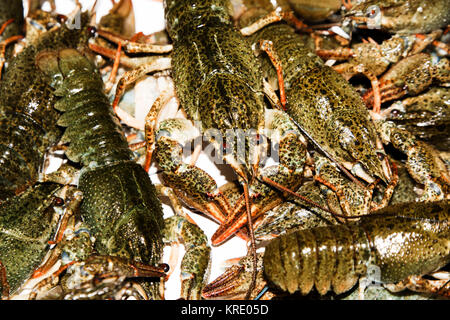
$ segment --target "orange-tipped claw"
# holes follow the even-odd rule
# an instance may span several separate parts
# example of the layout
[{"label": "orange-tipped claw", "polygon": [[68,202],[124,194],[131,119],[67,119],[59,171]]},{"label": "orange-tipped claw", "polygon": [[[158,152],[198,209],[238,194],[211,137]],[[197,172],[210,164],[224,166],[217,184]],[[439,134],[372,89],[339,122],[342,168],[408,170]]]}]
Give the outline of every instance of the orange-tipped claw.
[{"label": "orange-tipped claw", "polygon": [[[38,278],[46,274],[53,265],[53,264],[50,265],[46,264],[40,268],[36,269],[32,275],[31,278],[36,279],[34,278]],[[74,261],[72,261],[62,266],[56,271],[51,275],[55,277],[56,277],[60,274],[70,266],[76,262]]]},{"label": "orange-tipped claw", "polygon": [[258,217],[263,212],[256,206],[252,206],[250,203],[250,199],[247,199],[244,193],[244,197],[241,196],[238,201],[234,205],[234,211],[228,216],[221,220],[221,225],[212,236],[211,241],[212,245],[215,246],[219,245],[227,240],[231,237],[236,233],[245,240],[249,238],[244,235],[242,231],[238,231],[249,223],[248,222],[249,210],[252,221]]},{"label": "orange-tipped claw", "polygon": [[239,266],[234,265],[210,284],[206,285],[202,291],[202,297],[206,299],[212,299],[217,298],[228,299],[233,296],[238,299],[239,294],[243,296],[248,291],[242,288],[246,282],[242,281],[245,280],[244,275],[245,275],[244,268]]},{"label": "orange-tipped claw", "polygon": [[[202,297],[206,299],[228,299],[237,300],[244,299],[252,280],[252,271],[253,265],[252,260],[252,256],[246,256],[239,260],[238,265],[234,265],[229,268],[220,276],[212,282],[205,286],[202,291]],[[262,258],[262,254],[258,253],[257,256],[257,280],[256,285],[249,298],[254,299],[258,294],[267,284],[263,277]]]},{"label": "orange-tipped claw", "polygon": [[165,264],[165,263],[155,266],[148,265],[141,263],[137,262],[133,262],[130,266],[134,271],[134,276],[137,277],[165,277],[167,272],[169,271],[169,265]]},{"label": "orange-tipped claw", "polygon": [[[225,220],[212,236],[211,240],[212,246],[217,246],[221,244],[227,240],[232,236],[240,229],[245,226],[248,222],[247,214],[241,210],[235,210],[232,215],[228,216]],[[291,190],[272,180],[264,176],[260,178],[266,183],[282,192],[285,192],[293,195],[312,205],[332,214],[336,214],[329,209]],[[266,211],[255,206],[250,208],[251,210],[251,217],[253,221]]]},{"label": "orange-tipped claw", "polygon": [[231,217],[228,217],[220,227],[216,231],[211,238],[211,242],[213,246],[217,246],[221,244],[227,240],[236,233],[236,232],[247,224],[247,217],[246,212],[241,211]]}]

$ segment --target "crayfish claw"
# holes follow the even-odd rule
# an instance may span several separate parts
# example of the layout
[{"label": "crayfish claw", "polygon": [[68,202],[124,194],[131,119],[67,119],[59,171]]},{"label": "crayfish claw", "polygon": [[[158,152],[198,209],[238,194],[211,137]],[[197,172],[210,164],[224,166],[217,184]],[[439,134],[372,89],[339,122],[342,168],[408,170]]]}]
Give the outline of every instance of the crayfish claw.
[{"label": "crayfish claw", "polygon": [[[244,299],[245,295],[246,295],[252,280],[251,274],[252,262],[252,256],[246,256],[239,260],[238,264],[230,267],[221,275],[215,280],[204,287],[202,293],[202,297],[206,299],[226,299],[237,300]],[[259,296],[259,293],[265,288],[267,284],[263,277],[262,258],[262,253],[257,253],[257,278],[256,285],[252,292],[251,291],[250,299],[254,299]],[[266,295],[272,295],[268,292],[262,296],[264,299],[271,298]]]}]

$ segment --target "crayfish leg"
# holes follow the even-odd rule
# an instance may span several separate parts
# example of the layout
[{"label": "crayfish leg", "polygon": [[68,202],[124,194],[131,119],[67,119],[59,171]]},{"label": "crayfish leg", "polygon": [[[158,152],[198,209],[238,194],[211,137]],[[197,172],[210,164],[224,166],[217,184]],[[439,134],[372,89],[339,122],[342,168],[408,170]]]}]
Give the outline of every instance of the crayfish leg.
[{"label": "crayfish leg", "polygon": [[6,21],[5,21],[0,28],[0,35],[3,34],[3,33],[8,25],[9,25],[14,22],[14,19],[10,19]]},{"label": "crayfish leg", "polygon": [[181,298],[191,300],[197,300],[201,299],[201,293],[204,283],[204,278],[210,263],[210,248],[207,244],[207,240],[206,236],[200,228],[183,217],[176,215],[165,220],[164,236],[163,241],[167,244],[179,243],[184,245],[186,252],[181,263]]},{"label": "crayfish leg", "polygon": [[118,105],[121,97],[125,91],[127,85],[131,84],[148,73],[156,71],[166,70],[171,68],[171,58],[165,57],[158,57],[151,63],[146,64],[142,65],[135,69],[125,72],[119,81],[117,85],[114,99],[113,104],[113,108],[119,118],[124,122],[129,125],[138,129],[142,129],[142,125],[139,125],[139,121],[120,108]]},{"label": "crayfish leg", "polygon": [[267,40],[261,40],[260,42],[260,46],[261,50],[265,51],[269,57],[277,72],[278,81],[280,94],[280,100],[283,108],[285,111],[286,103],[286,96],[284,82],[282,66],[281,61],[276,51],[273,47],[273,43],[271,41]]},{"label": "crayfish leg", "polygon": [[411,291],[437,295],[445,297],[450,297],[450,279],[438,279],[434,280],[430,279],[426,279],[421,276],[411,276],[398,283],[385,285],[387,289],[393,292],[398,292],[407,289],[411,290]]},{"label": "crayfish leg", "polygon": [[[181,263],[181,298],[188,300],[197,300],[201,299],[201,291],[203,287],[205,279],[204,278],[210,263],[210,248],[207,244],[207,240],[206,236],[191,217],[183,211],[181,204],[172,189],[158,184],[156,187],[159,194],[167,196],[175,213],[175,215],[166,219],[163,234],[163,242],[172,246],[179,244],[184,245],[186,251]],[[178,253],[179,249],[172,249],[169,264],[175,266],[178,256],[174,257],[173,252]],[[171,272],[164,278],[167,282]]]},{"label": "crayfish leg", "polygon": [[[45,288],[50,288],[56,284],[59,280],[59,275],[64,271],[70,266],[76,262],[72,261],[60,267],[59,268],[48,277],[47,277],[40,281],[33,287],[31,293],[30,291],[29,299],[31,300],[35,300],[40,291],[41,291]],[[39,277],[42,275],[33,275],[33,277]]]},{"label": "crayfish leg", "polygon": [[119,43],[117,48],[114,60],[114,63],[108,79],[106,83],[105,84],[105,92],[107,92],[108,93],[112,88],[115,82],[115,81],[120,63],[121,51],[122,47],[121,43]]},{"label": "crayfish leg", "polygon": [[1,298],[6,300],[9,298],[9,294],[10,288],[9,284],[7,280],[7,276],[6,269],[2,262],[0,260],[0,282],[2,290],[1,289],[1,294],[2,294]]},{"label": "crayfish leg", "polygon": [[388,205],[391,199],[399,180],[398,170],[397,166],[393,161],[390,165],[392,172],[392,177],[389,183],[384,192],[383,197],[380,203],[376,205],[375,206],[373,202],[370,211],[375,211],[385,207]]},{"label": "crayfish leg", "polygon": [[6,60],[5,58],[6,52],[6,47],[10,44],[17,41],[21,40],[24,37],[20,35],[16,35],[6,39],[1,42],[0,43],[0,74],[1,74],[4,64]]},{"label": "crayfish leg", "polygon": [[416,34],[415,36],[417,40],[414,43],[410,55],[421,52],[430,44],[431,44],[436,47],[445,51],[446,51],[448,55],[450,52],[448,45],[448,44],[442,42],[437,40],[436,39],[442,35],[442,30],[439,29],[428,34]]},{"label": "crayfish leg", "polygon": [[[52,241],[49,241],[49,244],[58,244],[62,241],[70,219],[73,217],[76,211],[79,207],[81,203],[82,199],[82,194],[80,191],[76,191],[69,196],[72,197],[68,200],[64,206],[63,216],[60,220],[58,229]],[[33,272],[32,278],[37,278],[46,274],[58,261],[61,255],[61,251],[57,245],[51,252],[49,256],[43,264]]]},{"label": "crayfish leg", "polygon": [[373,112],[379,113],[381,110],[381,98],[380,85],[378,79],[375,74],[374,74],[365,68],[363,67],[362,71],[357,67],[355,67],[357,72],[358,71],[363,74],[370,80],[372,88],[373,96]]},{"label": "crayfish leg", "polygon": [[[315,41],[315,47],[316,47],[315,51],[317,55],[324,59],[341,60],[345,60],[350,58],[354,55],[354,51],[350,48],[343,47],[330,50],[321,49],[320,46],[320,42],[322,41],[316,40],[317,39],[322,39],[317,36],[314,37],[316,37]],[[345,65],[340,65],[336,66],[335,70],[341,73],[342,73],[341,70],[348,64],[343,64]],[[336,69],[337,67],[342,68],[340,69]]]},{"label": "crayfish leg", "polygon": [[148,173],[148,169],[149,170],[155,145],[155,132],[157,124],[157,120],[161,110],[168,103],[171,98],[175,96],[175,92],[172,87],[172,90],[163,92],[155,101],[146,116],[145,121],[145,132],[146,150],[146,154],[144,168]]}]

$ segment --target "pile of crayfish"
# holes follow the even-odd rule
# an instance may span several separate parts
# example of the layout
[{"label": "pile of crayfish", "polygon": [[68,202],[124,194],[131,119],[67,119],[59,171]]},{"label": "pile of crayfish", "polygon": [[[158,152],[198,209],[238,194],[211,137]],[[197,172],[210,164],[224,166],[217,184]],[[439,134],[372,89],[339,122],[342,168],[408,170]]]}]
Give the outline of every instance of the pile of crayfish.
[{"label": "pile of crayfish", "polygon": [[[450,297],[450,88],[450,2],[443,0],[321,0],[163,0],[165,29],[152,35],[135,31],[134,14],[138,1],[116,0],[105,17],[96,16],[100,1],[85,9],[77,0],[72,11],[64,15],[58,12],[58,1],[0,0],[0,243],[0,298],[5,299],[165,299],[165,286],[179,264],[181,289],[176,296],[185,299],[440,299]],[[226,261],[213,251],[238,236],[247,255]],[[210,269],[216,262],[229,265],[217,279],[209,279]],[[178,264],[177,250],[172,247],[170,258],[163,254],[164,247],[184,245],[184,259]],[[197,224],[198,215],[211,221],[207,230]],[[170,215],[164,215],[163,205],[170,204]],[[225,175],[224,184],[215,180]]]}]

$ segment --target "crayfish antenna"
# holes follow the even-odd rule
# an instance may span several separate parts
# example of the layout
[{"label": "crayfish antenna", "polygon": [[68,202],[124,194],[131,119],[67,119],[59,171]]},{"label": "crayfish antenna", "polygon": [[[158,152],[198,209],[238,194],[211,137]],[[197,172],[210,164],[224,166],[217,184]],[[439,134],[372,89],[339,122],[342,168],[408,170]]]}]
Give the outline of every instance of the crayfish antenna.
[{"label": "crayfish antenna", "polygon": [[335,216],[340,216],[331,210],[299,194],[293,191],[266,177],[261,177],[262,180],[270,185],[283,192],[286,192],[314,206]]}]

